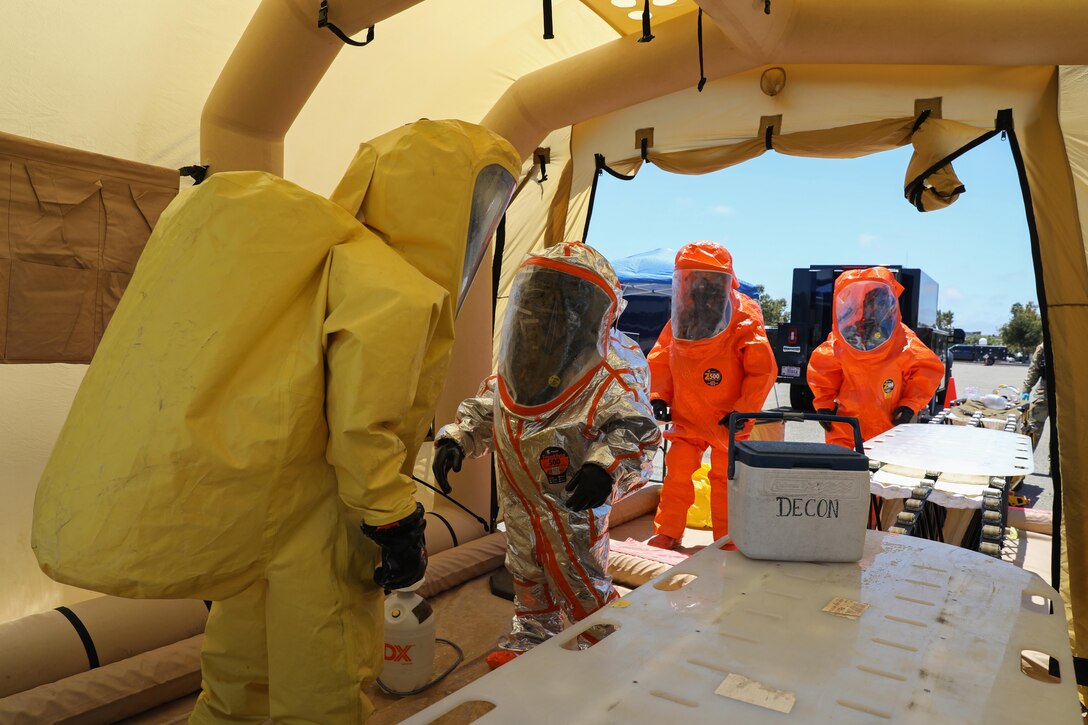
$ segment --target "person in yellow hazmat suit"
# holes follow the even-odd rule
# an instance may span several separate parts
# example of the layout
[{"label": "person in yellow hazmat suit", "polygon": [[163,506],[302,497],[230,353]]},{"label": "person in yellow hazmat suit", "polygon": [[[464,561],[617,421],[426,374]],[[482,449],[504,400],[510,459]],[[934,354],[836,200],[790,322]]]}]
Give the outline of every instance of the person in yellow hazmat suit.
[{"label": "person in yellow hazmat suit", "polygon": [[510,144],[483,128],[456,121],[419,121],[364,143],[329,201],[266,172],[224,172],[179,195],[157,224],[73,404],[36,494],[32,544],[43,571],[58,581],[121,596],[213,599],[202,655],[202,689],[191,722],[361,722],[373,711],[361,688],[381,666],[381,588],[403,587],[420,578],[426,565],[422,515],[410,474],[446,378],[456,310],[514,189],[520,159]]}]

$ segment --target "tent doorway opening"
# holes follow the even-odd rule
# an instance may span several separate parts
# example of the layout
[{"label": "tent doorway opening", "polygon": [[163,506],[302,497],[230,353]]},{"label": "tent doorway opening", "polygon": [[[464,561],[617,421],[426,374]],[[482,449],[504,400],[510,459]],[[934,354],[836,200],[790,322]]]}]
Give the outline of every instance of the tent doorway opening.
[{"label": "tent doorway opening", "polygon": [[[1003,328],[1013,335],[1009,363],[1025,361],[1041,338],[1041,322],[1030,232],[1017,171],[1008,141],[995,137],[954,160],[955,169],[965,188],[954,205],[922,214],[903,197],[904,176],[911,154],[910,146],[854,159],[801,158],[769,153],[739,165],[701,176],[672,175],[646,163],[631,182],[617,182],[603,174],[596,190],[587,242],[600,250],[616,265],[629,306],[620,324],[648,352],[668,315],[671,280],[670,256],[685,243],[704,239],[721,243],[731,251],[738,277],[749,284],[750,295],[759,299],[780,367],[779,403],[801,408],[811,405],[803,368],[808,355],[829,333],[834,276],[845,267],[883,265],[911,271],[896,275],[921,274],[900,299],[904,320],[944,359],[954,344],[1001,340]],[[1008,369],[1009,384],[1020,384],[1023,371]]]},{"label": "tent doorway opening", "polygon": [[[669,256],[686,243],[703,239],[722,243],[732,253],[737,276],[756,288],[779,365],[779,380],[765,406],[812,409],[812,394],[803,375],[808,353],[827,338],[834,278],[844,267],[885,265],[925,278],[901,298],[901,308],[911,307],[909,326],[933,328],[937,333],[924,339],[945,360],[948,372],[935,404],[944,406],[949,377],[954,378],[957,398],[986,395],[1001,386],[1022,387],[1033,350],[1041,342],[1045,321],[1037,278],[1037,241],[1014,148],[1015,138],[996,135],[953,160],[964,189],[954,205],[921,214],[904,196],[904,176],[912,154],[909,146],[853,159],[802,158],[769,153],[744,163],[701,176],[671,174],[646,163],[628,183],[601,176],[596,190],[587,240],[614,263],[621,278],[635,278],[625,293],[634,316],[621,319],[620,330],[637,333],[640,346],[648,352],[669,311]],[[1036,455],[1036,477],[1025,490],[1034,505],[1060,511],[1060,486],[1056,455],[1048,456],[1053,422],[1048,422]],[[980,338],[1009,351],[996,365],[952,360],[954,344],[978,344]],[[642,255],[652,260],[657,281],[637,278]],[[786,347],[805,351],[790,359]],[[813,440],[823,438],[813,427]],[[784,375],[792,365],[792,380]]]}]

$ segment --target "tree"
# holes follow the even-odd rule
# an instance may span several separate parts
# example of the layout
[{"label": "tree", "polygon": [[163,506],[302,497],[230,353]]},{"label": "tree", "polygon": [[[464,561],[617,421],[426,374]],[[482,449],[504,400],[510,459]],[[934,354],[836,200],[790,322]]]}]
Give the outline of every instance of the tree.
[{"label": "tree", "polygon": [[769,326],[781,324],[787,321],[787,300],[783,298],[771,298],[765,292],[764,285],[757,285],[757,289],[759,294],[759,302],[764,318],[764,324]]},{"label": "tree", "polygon": [[940,329],[949,330],[953,330],[953,323],[954,313],[951,311],[943,311],[938,308],[936,318],[936,327]]},{"label": "tree", "polygon": [[1010,320],[999,330],[1005,345],[1015,351],[1029,354],[1042,340],[1042,325],[1037,306],[1032,302],[1028,302],[1025,306],[1020,303],[1014,303],[1010,309]]}]

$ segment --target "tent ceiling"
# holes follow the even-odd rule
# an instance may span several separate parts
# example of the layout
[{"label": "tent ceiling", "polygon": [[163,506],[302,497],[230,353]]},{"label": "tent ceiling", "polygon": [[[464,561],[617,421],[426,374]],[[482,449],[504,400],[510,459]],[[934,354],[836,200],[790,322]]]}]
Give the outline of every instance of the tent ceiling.
[{"label": "tent ceiling", "polygon": [[[629,35],[633,33],[641,33],[642,27],[643,0],[582,0],[583,3],[594,11],[614,29],[623,35]],[[651,12],[651,21],[655,23],[668,20],[698,10],[695,0],[650,0]]]}]

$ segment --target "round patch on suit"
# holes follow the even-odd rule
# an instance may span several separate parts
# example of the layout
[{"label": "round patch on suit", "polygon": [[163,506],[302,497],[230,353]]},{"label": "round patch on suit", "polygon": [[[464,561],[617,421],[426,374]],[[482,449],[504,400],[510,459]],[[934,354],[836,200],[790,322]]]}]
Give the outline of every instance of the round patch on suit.
[{"label": "round patch on suit", "polygon": [[703,376],[704,383],[708,386],[716,386],[722,382],[722,374],[718,369],[710,368],[704,371]]},{"label": "round patch on suit", "polygon": [[540,454],[539,462],[549,484],[556,485],[565,483],[567,479],[567,474],[570,467],[570,458],[568,453],[560,447],[548,447]]},{"label": "round patch on suit", "polygon": [[882,389],[884,393],[885,398],[890,398],[893,391],[895,387],[895,384],[893,380],[889,378],[884,381],[882,385]]}]

